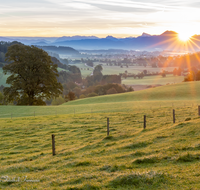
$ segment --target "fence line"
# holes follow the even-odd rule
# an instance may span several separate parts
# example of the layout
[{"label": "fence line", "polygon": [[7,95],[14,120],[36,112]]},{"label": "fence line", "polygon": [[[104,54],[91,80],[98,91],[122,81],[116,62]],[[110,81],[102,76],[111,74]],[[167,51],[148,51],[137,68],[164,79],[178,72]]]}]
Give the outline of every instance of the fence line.
[{"label": "fence line", "polygon": [[[119,112],[123,113],[128,111],[131,115],[133,110],[138,112],[133,114],[137,115],[140,114],[152,117],[155,117],[155,114],[158,115],[157,112],[160,112],[159,117],[165,117],[169,119],[173,118],[172,109],[176,110],[176,118],[177,122],[184,114],[185,117],[189,117],[200,116],[200,106],[197,108],[193,106],[188,108],[184,107],[168,107],[161,105],[156,106],[158,107],[152,107],[154,106],[149,107],[149,109],[138,107],[137,107],[130,109],[130,107],[127,111],[123,110],[121,112],[119,107],[119,110],[106,109],[100,109],[88,108],[88,110],[80,111],[74,108],[75,109],[65,111],[61,110],[62,111],[53,109],[48,112],[37,111],[33,111],[28,113],[17,113],[13,112],[7,113],[0,113],[0,118],[10,118],[27,117],[46,116],[61,115],[70,114],[75,116],[78,114],[88,114],[92,115],[95,113],[109,113],[113,112],[114,113]],[[195,104],[191,104],[189,105],[193,105]],[[184,105],[187,106],[187,104]]]}]

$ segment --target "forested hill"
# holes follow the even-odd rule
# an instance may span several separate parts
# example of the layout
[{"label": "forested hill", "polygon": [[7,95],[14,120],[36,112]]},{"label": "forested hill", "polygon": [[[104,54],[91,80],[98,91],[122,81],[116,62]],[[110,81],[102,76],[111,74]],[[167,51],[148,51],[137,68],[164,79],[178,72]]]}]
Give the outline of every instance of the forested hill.
[{"label": "forested hill", "polygon": [[10,42],[8,42],[0,41],[0,63],[5,63],[5,55],[9,46],[16,44],[21,44],[21,43],[16,41]]},{"label": "forested hill", "polygon": [[[58,46],[60,47],[52,46],[36,46],[39,48],[43,49],[45,51],[54,52],[58,54],[75,55],[79,55],[80,53],[76,50],[70,47],[64,47]],[[0,41],[0,63],[4,63],[6,62],[5,59],[5,55],[7,51],[8,47],[14,44],[21,44],[21,43],[16,41],[10,42],[8,42]]]},{"label": "forested hill", "polygon": [[37,47],[42,49],[46,51],[54,52],[60,54],[76,55],[77,55],[81,54],[76,50],[70,47],[66,47],[60,46],[59,47],[53,46],[37,46]]}]

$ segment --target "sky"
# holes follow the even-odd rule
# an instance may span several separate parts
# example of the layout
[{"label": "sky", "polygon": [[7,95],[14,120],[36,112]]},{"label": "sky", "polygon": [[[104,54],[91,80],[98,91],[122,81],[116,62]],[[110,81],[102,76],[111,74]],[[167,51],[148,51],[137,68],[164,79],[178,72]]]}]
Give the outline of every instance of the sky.
[{"label": "sky", "polygon": [[144,32],[153,35],[157,35],[162,33],[167,30],[172,30],[179,33],[200,34],[200,0],[164,0],[160,1],[156,0],[100,0],[98,1],[92,0],[15,0],[0,0],[0,36],[29,36],[54,37],[67,36],[82,35],[89,36],[94,35],[100,37],[105,37],[108,35],[119,37],[139,36]]}]

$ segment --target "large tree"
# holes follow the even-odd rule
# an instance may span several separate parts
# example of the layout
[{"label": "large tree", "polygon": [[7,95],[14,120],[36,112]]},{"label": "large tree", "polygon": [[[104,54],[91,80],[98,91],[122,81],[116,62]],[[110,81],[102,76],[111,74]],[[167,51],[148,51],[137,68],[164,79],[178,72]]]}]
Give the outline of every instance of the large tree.
[{"label": "large tree", "polygon": [[4,88],[4,94],[7,98],[8,101],[16,101],[18,105],[45,105],[44,101],[52,98],[57,97],[62,93],[62,85],[58,82],[56,77],[58,76],[57,65],[52,62],[51,58],[45,51],[34,46],[27,46],[20,44],[16,44],[9,47],[6,56],[6,60],[10,63],[3,67],[4,74],[8,73],[11,74],[7,79],[6,83],[10,86]]}]

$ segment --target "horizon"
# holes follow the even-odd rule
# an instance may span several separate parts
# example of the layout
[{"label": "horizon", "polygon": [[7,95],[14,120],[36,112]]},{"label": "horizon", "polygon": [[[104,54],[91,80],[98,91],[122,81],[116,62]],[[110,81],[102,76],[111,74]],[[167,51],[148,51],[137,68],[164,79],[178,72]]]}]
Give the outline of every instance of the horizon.
[{"label": "horizon", "polygon": [[198,25],[200,21],[198,14],[200,10],[200,3],[195,0],[187,1],[173,0],[159,2],[155,0],[143,0],[139,2],[132,0],[126,0],[122,3],[118,0],[103,0],[99,2],[94,2],[91,0],[56,0],[36,0],[33,2],[28,2],[24,0],[15,1],[13,0],[6,0],[0,8],[1,25],[0,36],[27,37],[47,37],[74,36],[78,34],[82,36],[91,36],[93,35],[101,38],[109,35],[114,36],[117,38],[132,37],[136,37],[140,35],[144,32],[153,35],[158,35],[167,30],[175,31],[178,33],[186,32],[191,36],[200,32]]},{"label": "horizon", "polygon": [[[178,32],[170,30],[166,30],[159,34],[151,34],[144,31],[144,32],[139,35],[135,36],[131,36],[117,37],[114,35],[108,34],[101,37],[100,37],[96,35],[81,35],[77,34],[73,35],[66,36],[68,35],[60,36],[0,36],[0,37],[13,38],[11,37],[15,38],[19,38],[17,37],[22,38],[54,38],[69,37],[77,37],[75,36],[80,37],[78,36],[83,37],[92,37],[105,38],[110,36],[116,38],[120,39],[127,38],[136,38],[142,36],[144,34],[146,34],[152,36],[158,36],[164,34],[166,32],[174,32],[178,34],[179,34]],[[197,35],[200,35],[200,34],[195,34],[190,37]]]}]

